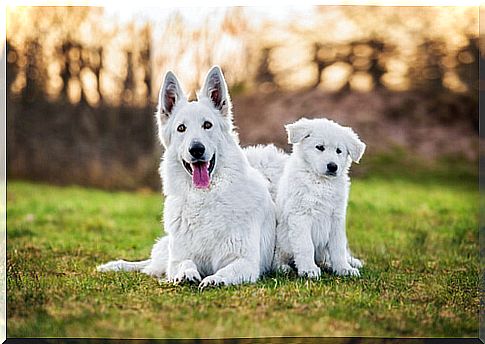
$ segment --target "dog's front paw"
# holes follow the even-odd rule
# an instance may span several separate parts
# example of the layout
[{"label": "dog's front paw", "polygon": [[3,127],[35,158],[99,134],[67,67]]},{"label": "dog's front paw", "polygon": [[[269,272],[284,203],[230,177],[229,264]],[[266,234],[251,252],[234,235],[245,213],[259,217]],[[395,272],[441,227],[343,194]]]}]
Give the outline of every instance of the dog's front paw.
[{"label": "dog's front paw", "polygon": [[198,271],[194,269],[187,269],[187,270],[179,272],[177,275],[176,274],[172,280],[175,284],[189,283],[201,282],[201,277]]},{"label": "dog's front paw", "polygon": [[299,269],[298,268],[298,272],[299,276],[304,277],[310,278],[312,279],[316,279],[320,278],[321,273],[321,269],[316,265],[305,268]]},{"label": "dog's front paw", "polygon": [[213,287],[226,284],[225,280],[222,277],[214,275],[212,275],[204,278],[199,285],[199,289],[202,290],[208,287]]},{"label": "dog's front paw", "polygon": [[359,259],[352,257],[350,257],[350,259],[348,261],[350,265],[354,268],[355,268],[359,269],[363,267],[364,263]]},{"label": "dog's front paw", "polygon": [[338,268],[334,268],[334,273],[340,276],[351,276],[360,277],[360,273],[358,269],[349,265],[347,266],[346,266]]}]

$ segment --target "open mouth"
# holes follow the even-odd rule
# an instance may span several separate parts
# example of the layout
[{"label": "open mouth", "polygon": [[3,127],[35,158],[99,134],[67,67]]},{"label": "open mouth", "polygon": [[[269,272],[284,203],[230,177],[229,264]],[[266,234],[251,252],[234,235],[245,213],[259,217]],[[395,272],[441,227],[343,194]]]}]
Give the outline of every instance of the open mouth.
[{"label": "open mouth", "polygon": [[331,176],[334,177],[338,174],[336,172],[332,172],[328,171],[324,174],[327,176]]},{"label": "open mouth", "polygon": [[192,176],[192,180],[194,187],[199,188],[208,188],[210,183],[210,178],[215,166],[215,153],[209,162],[205,161],[196,161],[189,163],[184,160],[182,160],[184,167],[188,173]]}]

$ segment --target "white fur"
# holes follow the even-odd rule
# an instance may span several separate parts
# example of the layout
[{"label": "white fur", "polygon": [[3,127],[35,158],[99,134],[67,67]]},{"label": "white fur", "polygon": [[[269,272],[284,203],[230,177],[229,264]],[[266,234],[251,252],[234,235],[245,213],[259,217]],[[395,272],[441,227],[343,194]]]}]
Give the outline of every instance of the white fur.
[{"label": "white fur", "polygon": [[[350,186],[348,171],[352,161],[358,162],[365,150],[365,145],[352,130],[327,119],[310,119],[302,118],[296,122],[286,126],[289,142],[293,144],[293,151],[286,164],[279,183],[276,199],[277,215],[277,240],[274,267],[284,270],[290,269],[289,264],[293,261],[300,275],[318,279],[321,273],[320,266],[325,265],[339,275],[349,275],[358,276],[362,262],[351,255],[348,246],[345,227],[348,197]],[[338,168],[335,176],[329,175],[327,168],[328,163],[335,163]],[[318,150],[315,146],[323,146],[325,151]],[[342,153],[337,153],[338,148]]]},{"label": "white fur", "polygon": [[[275,208],[268,189],[269,184],[262,174],[251,166],[238,143],[237,136],[233,129],[231,103],[225,81],[219,67],[213,67],[208,74],[197,101],[188,102],[173,72],[167,72],[159,97],[159,109],[156,115],[159,131],[159,138],[165,149],[160,169],[165,197],[163,219],[166,236],[159,239],[152,249],[151,258],[142,262],[114,261],[98,267],[98,271],[137,270],[159,277],[165,274],[168,280],[174,282],[200,282],[200,287],[223,284],[236,284],[256,281],[261,275],[271,269],[275,242]],[[204,159],[208,160],[215,154],[216,160],[209,187],[205,189],[198,189],[193,186],[191,177],[182,164],[182,159],[190,161],[189,147],[194,140],[202,143],[206,149]],[[209,130],[203,127],[204,121],[210,121],[213,125]],[[181,133],[177,129],[182,123],[187,129]]]},{"label": "white fur", "polygon": [[276,198],[277,187],[282,174],[282,172],[289,156],[282,150],[271,144],[269,145],[261,145],[245,147],[243,150],[251,166],[255,168],[263,174],[270,184],[270,192],[274,201]]}]

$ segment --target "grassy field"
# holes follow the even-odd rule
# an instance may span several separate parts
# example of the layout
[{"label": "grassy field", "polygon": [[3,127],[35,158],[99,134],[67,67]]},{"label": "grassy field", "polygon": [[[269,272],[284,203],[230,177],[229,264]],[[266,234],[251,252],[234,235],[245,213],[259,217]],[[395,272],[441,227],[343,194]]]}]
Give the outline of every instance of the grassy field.
[{"label": "grassy field", "polygon": [[143,192],[107,192],[77,187],[59,187],[9,180],[7,192],[8,264],[8,336],[82,337],[232,337],[267,336],[477,336],[479,303],[478,296],[479,272],[478,243],[478,191],[476,180],[468,177],[424,174],[429,178],[391,178],[385,176],[354,179],[349,207],[348,232],[350,245],[356,255],[366,261],[361,278],[341,278],[326,273],[320,281],[308,281],[297,277],[269,276],[255,284],[200,291],[194,286],[174,286],[137,273],[96,273],[95,265],[117,258],[138,259],[147,257],[154,240],[161,232],[162,197],[158,194]]}]

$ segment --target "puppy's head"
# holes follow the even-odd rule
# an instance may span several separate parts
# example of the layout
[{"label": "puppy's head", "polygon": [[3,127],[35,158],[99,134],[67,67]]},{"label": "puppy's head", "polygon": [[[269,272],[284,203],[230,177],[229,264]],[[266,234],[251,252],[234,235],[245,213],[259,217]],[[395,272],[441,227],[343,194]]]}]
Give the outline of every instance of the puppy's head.
[{"label": "puppy's head", "polygon": [[347,173],[352,161],[358,163],[364,153],[366,146],[351,128],[342,126],[333,121],[326,119],[309,119],[303,118],[293,123],[285,126],[288,134],[289,143],[293,144],[293,154],[297,154],[316,174],[330,178],[340,176]]}]

